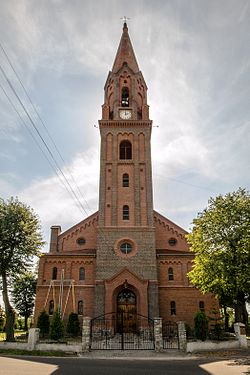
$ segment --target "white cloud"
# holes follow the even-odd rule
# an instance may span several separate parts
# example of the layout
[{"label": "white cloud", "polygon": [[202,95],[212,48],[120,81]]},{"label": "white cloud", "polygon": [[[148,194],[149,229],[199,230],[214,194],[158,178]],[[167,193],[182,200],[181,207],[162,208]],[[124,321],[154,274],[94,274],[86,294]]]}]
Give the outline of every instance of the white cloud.
[{"label": "white cloud", "polygon": [[[57,176],[53,176],[49,178],[33,181],[30,186],[21,191],[18,198],[30,205],[40,217],[46,239],[48,239],[48,231],[51,225],[61,225],[63,230],[67,229],[92,213],[97,209],[98,199],[98,195],[99,161],[97,149],[91,149],[81,154],[78,154],[71,164],[63,168],[63,172],[76,192],[77,195],[85,210],[79,209],[79,204],[74,201],[64,186],[60,182]],[[74,181],[76,182],[81,192],[80,196],[77,190]],[[74,182],[71,177],[73,175]]]},{"label": "white cloud", "polygon": [[[97,135],[92,126],[100,115],[103,87],[109,70],[112,66],[121,33],[119,18],[125,14],[130,17],[129,31],[138,61],[148,86],[148,99],[151,117],[159,128],[153,128],[152,141],[152,156],[155,181],[155,204],[186,228],[198,210],[203,208],[210,195],[235,189],[239,185],[249,187],[249,87],[250,68],[249,31],[249,7],[245,1],[229,2],[223,0],[219,2],[179,1],[166,2],[158,0],[153,1],[119,2],[113,0],[70,2],[64,0],[36,2],[21,0],[10,0],[1,4],[0,27],[1,38],[13,62],[39,109],[65,158],[77,179],[83,186],[94,210],[97,206],[97,176],[92,180],[92,173],[99,164],[96,150],[95,163],[83,161],[84,170],[80,166],[81,162],[77,154],[84,148],[99,147]],[[21,189],[17,177],[10,190],[29,202],[41,216],[45,231],[52,224],[72,225],[82,218],[55,177],[48,177],[49,169],[38,157],[21,131],[15,117],[9,114],[9,109],[2,98],[0,105],[0,125],[4,142],[9,141],[8,150],[15,163],[3,157],[5,170],[17,173],[22,181]],[[19,158],[25,147],[29,159]],[[32,173],[25,172],[25,162]],[[93,151],[85,151],[84,158]],[[5,156],[7,148],[1,148]],[[89,163],[94,169],[88,169]],[[33,165],[28,161],[33,158]]]}]

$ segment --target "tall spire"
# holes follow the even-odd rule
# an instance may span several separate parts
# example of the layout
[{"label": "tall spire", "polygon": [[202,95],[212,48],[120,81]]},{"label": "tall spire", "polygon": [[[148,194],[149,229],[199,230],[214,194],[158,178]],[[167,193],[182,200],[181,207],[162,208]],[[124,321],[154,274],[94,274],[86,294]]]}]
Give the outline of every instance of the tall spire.
[{"label": "tall spire", "polygon": [[122,66],[125,61],[131,70],[135,73],[139,72],[139,68],[132,45],[128,32],[127,21],[126,23],[127,19],[128,18],[124,17],[123,31],[120,42],[115,59],[112,70],[113,73],[116,73]]}]

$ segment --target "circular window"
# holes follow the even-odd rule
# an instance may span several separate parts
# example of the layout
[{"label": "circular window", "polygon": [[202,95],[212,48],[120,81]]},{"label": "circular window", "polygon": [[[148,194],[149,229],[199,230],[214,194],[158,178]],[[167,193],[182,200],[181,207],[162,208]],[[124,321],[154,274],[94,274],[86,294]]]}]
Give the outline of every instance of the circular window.
[{"label": "circular window", "polygon": [[120,249],[123,254],[129,254],[132,250],[132,245],[130,243],[126,242],[125,242],[121,244]]},{"label": "circular window", "polygon": [[78,245],[84,245],[86,242],[85,238],[81,237],[79,238],[78,238],[76,242],[77,242]]},{"label": "circular window", "polygon": [[137,243],[132,239],[130,238],[118,238],[114,244],[114,250],[116,254],[118,257],[129,258],[135,256],[138,251]]},{"label": "circular window", "polygon": [[175,246],[177,244],[177,240],[174,238],[170,238],[168,241],[169,245],[171,246]]}]

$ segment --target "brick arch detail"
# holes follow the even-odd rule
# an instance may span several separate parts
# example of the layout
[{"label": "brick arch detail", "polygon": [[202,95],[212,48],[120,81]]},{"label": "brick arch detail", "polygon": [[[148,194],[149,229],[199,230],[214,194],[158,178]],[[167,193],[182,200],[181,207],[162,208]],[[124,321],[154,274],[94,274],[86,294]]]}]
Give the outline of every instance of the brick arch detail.
[{"label": "brick arch detail", "polygon": [[114,276],[110,279],[105,281],[105,313],[116,311],[117,305],[116,306],[117,297],[118,293],[122,290],[125,280],[127,283],[129,288],[136,294],[137,300],[137,313],[148,317],[148,281],[139,278],[129,270],[126,268]]}]

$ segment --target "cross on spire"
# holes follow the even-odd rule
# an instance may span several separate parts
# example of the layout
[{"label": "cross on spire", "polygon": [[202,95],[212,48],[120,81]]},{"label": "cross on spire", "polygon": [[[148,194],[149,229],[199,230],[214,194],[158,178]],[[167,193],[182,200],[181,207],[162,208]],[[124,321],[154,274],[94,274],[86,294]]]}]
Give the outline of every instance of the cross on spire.
[{"label": "cross on spire", "polygon": [[123,20],[124,26],[128,25],[127,24],[127,20],[131,19],[130,18],[126,16],[122,16],[124,17],[119,18]]}]

